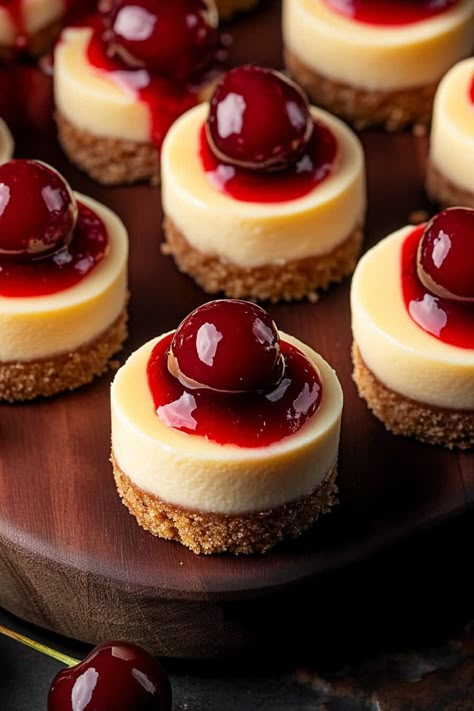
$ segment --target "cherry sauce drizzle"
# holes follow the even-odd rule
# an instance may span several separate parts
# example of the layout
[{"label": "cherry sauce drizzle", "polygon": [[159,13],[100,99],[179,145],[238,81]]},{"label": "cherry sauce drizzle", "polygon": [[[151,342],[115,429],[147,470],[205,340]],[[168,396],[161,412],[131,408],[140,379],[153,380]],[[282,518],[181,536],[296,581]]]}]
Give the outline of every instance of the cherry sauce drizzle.
[{"label": "cherry sauce drizzle", "polygon": [[414,322],[426,332],[444,342],[448,344],[467,349],[474,349],[474,304],[456,301],[440,297],[429,291],[420,281],[417,271],[417,253],[418,245],[426,225],[421,225],[416,228],[408,235],[403,244],[401,254],[401,274],[403,298],[407,311]]},{"label": "cherry sauce drizzle", "polygon": [[173,333],[159,340],[152,352],[147,367],[147,379],[157,415],[164,424],[189,434],[199,435],[217,443],[252,448],[267,446],[297,432],[314,414],[320,405],[323,389],[317,372],[311,362],[297,349],[285,341],[281,341],[281,348],[285,361],[285,372],[278,386],[272,392],[258,392],[233,394],[221,393],[205,388],[190,389],[185,387],[168,371],[167,357]]}]

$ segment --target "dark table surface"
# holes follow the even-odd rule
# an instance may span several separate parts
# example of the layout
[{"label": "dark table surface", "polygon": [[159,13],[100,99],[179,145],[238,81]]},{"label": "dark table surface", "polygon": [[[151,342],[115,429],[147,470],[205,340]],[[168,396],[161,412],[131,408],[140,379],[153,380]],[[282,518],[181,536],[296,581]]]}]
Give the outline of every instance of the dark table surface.
[{"label": "dark table surface", "polygon": [[[302,628],[296,645],[287,646],[283,638],[277,649],[214,662],[163,660],[171,679],[174,695],[174,711],[248,711],[260,709],[276,711],[407,711],[411,710],[436,711],[474,709],[474,597],[472,569],[473,514],[469,512],[364,562],[322,580],[314,606],[314,616],[320,623],[308,625],[309,634]],[[48,687],[61,664],[0,635],[0,711],[45,711]],[[78,659],[88,653],[86,646],[56,636],[24,623],[0,610],[0,623]],[[275,608],[275,627],[288,610]]]}]

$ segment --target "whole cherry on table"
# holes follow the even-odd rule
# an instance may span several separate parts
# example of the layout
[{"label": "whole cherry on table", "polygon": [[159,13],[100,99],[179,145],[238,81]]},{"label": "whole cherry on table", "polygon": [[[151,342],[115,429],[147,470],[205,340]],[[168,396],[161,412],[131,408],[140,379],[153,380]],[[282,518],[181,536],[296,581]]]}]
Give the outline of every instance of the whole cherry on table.
[{"label": "whole cherry on table", "polygon": [[172,703],[172,692],[168,676],[158,660],[136,645],[124,641],[106,642],[96,647],[81,661],[73,659],[0,625],[0,633],[49,656],[65,664],[66,668],[58,673],[51,684],[48,696],[48,711],[171,711]]}]

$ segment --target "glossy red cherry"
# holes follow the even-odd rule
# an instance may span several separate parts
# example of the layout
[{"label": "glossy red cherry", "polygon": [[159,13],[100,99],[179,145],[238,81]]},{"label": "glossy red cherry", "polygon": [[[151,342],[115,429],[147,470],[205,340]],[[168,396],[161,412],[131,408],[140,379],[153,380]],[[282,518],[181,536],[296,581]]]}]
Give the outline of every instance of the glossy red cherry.
[{"label": "glossy red cherry", "polygon": [[459,300],[474,301],[474,209],[454,207],[444,210],[437,215],[427,224],[419,244],[418,253],[418,275],[425,287],[439,296]]},{"label": "glossy red cherry", "polygon": [[217,85],[212,98],[206,128],[208,141],[211,149],[218,159],[233,165],[256,170],[276,170],[285,168],[296,161],[308,143],[314,128],[307,99],[299,87],[282,74],[270,69],[249,65],[235,68],[226,74]]},{"label": "glossy red cherry", "polygon": [[171,711],[171,688],[166,674],[159,662],[140,647],[125,642],[108,642],[97,647],[77,666],[61,670],[52,682],[48,697],[48,711]]},{"label": "glossy red cherry", "polygon": [[59,173],[47,165],[38,161],[18,159],[11,161],[0,166],[0,258],[34,259],[53,253],[61,248],[69,242],[76,223],[78,210],[75,198],[69,186]]},{"label": "glossy red cherry", "polygon": [[229,299],[213,301],[198,308],[185,318],[176,331],[171,344],[168,368],[181,382],[189,387],[204,387],[227,392],[262,391],[273,388],[281,379],[284,367],[278,332],[274,322],[265,310],[250,302]]},{"label": "glossy red cherry", "polygon": [[110,29],[105,36],[111,54],[117,57],[133,68],[142,67],[152,72],[164,74],[180,79],[186,79],[209,63],[216,44],[217,13],[213,1],[203,0],[135,0],[115,0],[109,15]]}]

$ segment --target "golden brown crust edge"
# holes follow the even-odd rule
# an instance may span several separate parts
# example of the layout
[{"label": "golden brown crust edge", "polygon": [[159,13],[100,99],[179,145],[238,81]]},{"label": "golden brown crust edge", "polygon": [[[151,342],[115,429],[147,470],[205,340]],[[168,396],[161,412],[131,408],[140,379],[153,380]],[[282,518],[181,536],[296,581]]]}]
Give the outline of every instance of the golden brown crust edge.
[{"label": "golden brown crust edge", "polygon": [[464,206],[474,208],[474,192],[469,192],[457,186],[448,179],[435,165],[430,159],[427,164],[426,183],[426,191],[430,199],[434,202],[438,203],[443,207]]},{"label": "golden brown crust edge", "polygon": [[274,302],[306,299],[317,301],[316,290],[326,288],[332,283],[338,282],[353,272],[361,249],[363,237],[362,230],[358,227],[339,245],[327,254],[296,260],[289,261],[282,265],[268,265],[246,269],[213,255],[204,254],[191,246],[183,234],[170,219],[166,218],[164,224],[166,241],[162,246],[162,252],[167,255],[172,255],[179,269],[192,277],[205,292],[212,294],[222,292],[227,296],[233,298],[247,298]]},{"label": "golden brown crust edge", "polygon": [[412,436],[425,443],[444,446],[450,449],[456,448],[467,449],[474,447],[474,411],[451,410],[440,408],[412,400],[390,389],[380,382],[366,365],[362,358],[358,345],[352,344],[353,375],[360,397],[365,400],[369,408],[378,419],[382,421],[386,428],[395,434],[407,436]]},{"label": "golden brown crust edge", "polygon": [[434,97],[438,82],[419,87],[393,91],[371,91],[340,82],[318,73],[306,65],[287,48],[284,53],[286,67],[292,76],[303,88],[315,104],[324,108],[352,123],[358,130],[375,125],[383,125],[387,131],[397,131],[414,124],[428,125],[431,119]]},{"label": "golden brown crust edge", "polygon": [[110,358],[120,350],[127,335],[127,311],[125,307],[119,317],[97,338],[74,351],[35,361],[23,362],[0,362],[0,400],[12,402],[30,400],[40,396],[51,396],[62,391],[71,390],[91,382],[93,378],[105,372],[111,364]]},{"label": "golden brown crust edge", "polygon": [[117,489],[122,501],[141,527],[158,537],[179,542],[198,554],[210,554],[227,552],[235,554],[263,553],[282,540],[298,537],[323,514],[328,512],[337,501],[337,488],[335,482],[337,471],[337,466],[314,493],[277,508],[243,515],[229,515],[188,510],[170,504],[136,486],[119,467],[112,452],[111,458]]},{"label": "golden brown crust edge", "polygon": [[142,143],[95,135],[74,125],[62,113],[56,112],[56,119],[59,141],[65,153],[71,162],[99,183],[106,185],[128,184],[143,181],[159,184],[159,156],[156,146],[152,143]]}]

